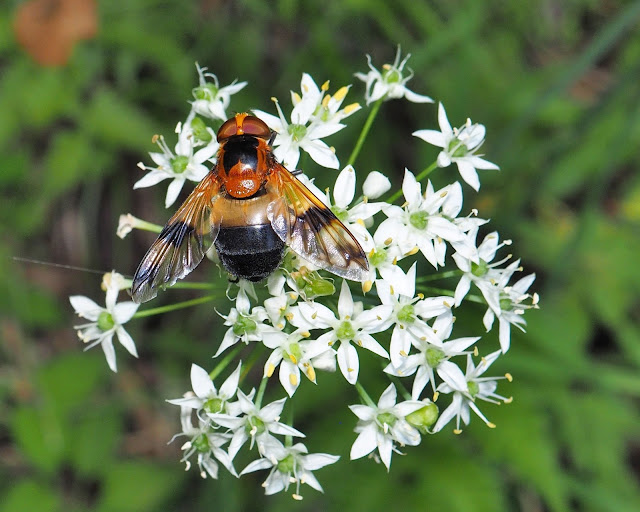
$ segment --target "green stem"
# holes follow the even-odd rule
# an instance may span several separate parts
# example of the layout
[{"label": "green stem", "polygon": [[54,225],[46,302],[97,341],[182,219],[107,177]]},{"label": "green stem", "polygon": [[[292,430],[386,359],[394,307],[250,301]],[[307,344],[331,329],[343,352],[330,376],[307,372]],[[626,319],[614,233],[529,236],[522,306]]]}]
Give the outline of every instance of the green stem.
[{"label": "green stem", "polygon": [[[293,405],[292,401],[289,401],[288,406],[288,410],[286,414],[286,424],[290,426],[293,426]],[[285,437],[285,447],[291,447],[293,444],[293,439],[291,434],[287,434]]]},{"label": "green stem", "polygon": [[261,404],[264,394],[268,380],[268,377],[263,377],[256,397],[255,404],[257,409],[261,408]]},{"label": "green stem", "polygon": [[216,287],[213,283],[183,282],[177,282],[170,287],[176,289],[187,289],[206,290],[211,289]]},{"label": "green stem", "polygon": [[359,394],[362,399],[366,404],[367,405],[371,407],[377,407],[377,406],[370,397],[359,381],[356,381],[355,386]]},{"label": "green stem", "polygon": [[228,365],[237,355],[244,347],[240,344],[227,354],[215,367],[209,374],[211,380],[214,380]]},{"label": "green stem", "polygon": [[457,277],[461,276],[463,272],[460,270],[449,270],[451,271],[439,272],[419,277],[416,280],[416,282],[425,282],[442,279],[445,279],[453,277]]},{"label": "green stem", "polygon": [[423,290],[431,294],[435,294],[448,296],[453,298],[454,296],[454,292],[448,289],[441,288],[435,287],[426,286],[423,288],[421,288],[421,292]]},{"label": "green stem", "polygon": [[384,100],[384,96],[375,102],[363,127],[360,134],[355,146],[348,160],[347,165],[353,165],[362,148],[362,147],[375,118]]},{"label": "green stem", "polygon": [[144,230],[156,233],[161,233],[163,226],[154,223],[148,222],[138,218],[135,218],[134,226],[133,227],[137,229]]},{"label": "green stem", "polygon": [[[419,182],[428,176],[432,172],[437,168],[437,161],[434,161],[433,163],[422,171],[416,176],[416,180]],[[402,189],[399,189],[386,200],[389,204],[393,204],[402,194]]]},{"label": "green stem", "polygon": [[202,304],[213,300],[214,296],[211,295],[169,305],[145,310],[141,311],[135,313],[132,318],[139,318],[161,314],[168,312],[193,306]]}]

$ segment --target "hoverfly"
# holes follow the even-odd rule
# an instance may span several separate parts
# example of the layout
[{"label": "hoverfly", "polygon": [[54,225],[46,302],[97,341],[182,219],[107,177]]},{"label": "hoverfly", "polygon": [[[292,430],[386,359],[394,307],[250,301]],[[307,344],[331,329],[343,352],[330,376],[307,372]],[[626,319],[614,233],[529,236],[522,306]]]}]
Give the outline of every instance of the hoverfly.
[{"label": "hoverfly", "polygon": [[218,129],[217,138],[220,145],[215,166],[195,188],[182,205],[170,219],[143,258],[134,276],[131,293],[134,302],[141,303],[156,297],[158,288],[169,286],[188,275],[201,261],[209,248],[214,245],[223,266],[233,276],[256,282],[266,278],[280,265],[287,246],[298,255],[316,265],[346,279],[363,281],[368,271],[368,261],[362,248],[354,236],[318,198],[288,170],[275,159],[270,146],[276,136],[261,119],[242,112],[227,121]]}]

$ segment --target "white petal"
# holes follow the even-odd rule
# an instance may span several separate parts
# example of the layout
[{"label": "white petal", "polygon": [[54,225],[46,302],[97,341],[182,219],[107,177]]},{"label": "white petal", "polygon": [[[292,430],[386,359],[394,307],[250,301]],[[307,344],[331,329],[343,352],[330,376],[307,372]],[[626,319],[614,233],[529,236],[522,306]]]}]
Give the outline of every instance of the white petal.
[{"label": "white petal", "polygon": [[246,466],[240,473],[240,476],[252,472],[260,470],[267,469],[273,466],[272,462],[266,458],[262,458],[253,461]]},{"label": "white petal", "polygon": [[475,168],[480,169],[495,170],[499,170],[499,166],[493,163],[483,159],[477,156],[470,157],[470,162]]},{"label": "white petal", "polygon": [[297,365],[293,364],[290,360],[283,359],[280,365],[279,379],[282,386],[290,397],[292,397],[300,384],[300,371]]},{"label": "white petal", "polygon": [[353,460],[360,458],[369,454],[376,448],[376,428],[374,424],[366,427],[358,436],[352,446],[350,452],[350,459]]},{"label": "white petal", "polygon": [[135,357],[139,357],[138,356],[135,344],[131,336],[127,332],[124,328],[118,327],[116,330],[116,334],[121,345],[126,348],[129,353]]},{"label": "white petal", "polygon": [[154,169],[150,172],[144,176],[133,185],[134,189],[150,187],[170,177],[168,173]]},{"label": "white petal", "polygon": [[310,142],[303,142],[301,148],[307,152],[315,162],[324,167],[334,169],[339,169],[339,160],[333,151],[324,142],[317,140]]},{"label": "white petal", "polygon": [[92,321],[96,321],[101,313],[106,310],[87,297],[77,295],[75,296],[70,296],[69,301],[77,314],[82,317]]},{"label": "white petal", "polygon": [[357,380],[359,369],[359,361],[356,349],[348,342],[341,342],[339,349],[338,347],[337,356],[338,364],[345,379],[351,384],[355,384]]},{"label": "white petal", "polygon": [[361,332],[357,340],[362,344],[362,347],[384,358],[389,359],[389,355],[385,349],[370,335],[366,333]]},{"label": "white petal", "polygon": [[510,344],[510,323],[501,317],[500,316],[499,323],[499,339],[502,352],[505,353],[509,350]]},{"label": "white petal", "polygon": [[495,318],[495,315],[492,309],[488,308],[483,317],[483,323],[488,333],[491,329]]},{"label": "white petal", "polygon": [[340,458],[340,456],[332,455],[324,453],[318,453],[316,454],[311,454],[305,457],[305,461],[304,466],[306,470],[310,471],[314,471],[322,468],[330,464],[337,462]]},{"label": "white petal", "polygon": [[462,301],[467,294],[470,288],[471,279],[465,274],[461,278],[457,285],[455,290],[454,301],[456,308],[460,305]]},{"label": "white petal", "polygon": [[393,445],[392,441],[389,437],[385,436],[378,432],[377,439],[378,450],[380,455],[381,460],[388,470],[390,469]]},{"label": "white petal", "polygon": [[181,177],[179,178],[175,178],[169,185],[167,191],[165,202],[165,207],[167,208],[173,204],[176,200],[184,184],[185,179]]},{"label": "white petal", "polygon": [[421,188],[415,177],[409,170],[405,168],[404,177],[402,187],[403,193],[406,200],[410,205],[415,205],[420,204]]},{"label": "white petal", "polygon": [[397,392],[395,387],[392,382],[385,390],[380,397],[377,404],[379,409],[389,409],[395,405],[397,396]]},{"label": "white petal", "polygon": [[454,390],[462,392],[467,392],[468,388],[466,378],[461,369],[453,363],[446,361],[447,364],[441,363],[438,367],[437,372],[440,377],[448,386]]},{"label": "white petal", "polygon": [[349,317],[353,316],[354,308],[354,304],[350,290],[346,280],[343,280],[338,305],[338,312],[341,318]]},{"label": "white petal", "polygon": [[427,96],[418,94],[410,90],[405,87],[404,96],[408,101],[415,103],[433,103],[433,99]]},{"label": "white petal", "polygon": [[213,358],[217,357],[228,348],[238,342],[238,336],[234,333],[232,327],[226,331],[226,332],[220,345]]},{"label": "white petal", "polygon": [[430,380],[429,372],[425,366],[418,367],[416,375],[413,383],[411,396],[415,400],[419,399],[420,395]]},{"label": "white petal", "polygon": [[425,130],[419,130],[411,134],[427,142],[428,143],[438,147],[444,148],[446,144],[446,140],[443,134],[439,131],[433,130],[423,129]]},{"label": "white petal", "polygon": [[243,363],[239,362],[237,367],[234,371],[225,381],[220,388],[219,392],[219,396],[229,399],[235,395],[238,385],[242,364]]},{"label": "white petal", "polygon": [[113,309],[113,318],[115,322],[119,324],[123,324],[129,321],[137,311],[139,304],[136,304],[130,301],[129,301],[116,304]]},{"label": "white petal", "polygon": [[453,131],[447,117],[445,109],[442,103],[439,103],[438,110],[438,120],[440,129],[442,133],[446,136],[450,136],[453,132]]},{"label": "white petal", "polygon": [[377,414],[377,409],[361,404],[356,404],[354,405],[349,405],[349,409],[361,420],[366,421],[372,421]]},{"label": "white petal", "polygon": [[280,423],[269,423],[269,430],[275,434],[282,435],[287,435],[299,437],[307,437],[303,433],[296,429],[290,426]]},{"label": "white petal", "polygon": [[284,398],[273,402],[263,407],[260,411],[260,416],[262,420],[267,422],[274,421],[280,416],[284,407],[287,398]]},{"label": "white petal", "polygon": [[110,368],[113,372],[117,372],[116,357],[115,351],[112,340],[111,335],[102,341],[101,345],[103,350],[106,357],[107,362]]},{"label": "white petal", "polygon": [[355,194],[356,180],[356,175],[353,167],[349,165],[342,170],[338,176],[333,190],[334,202],[335,205],[341,208],[347,208],[353,199]]},{"label": "white petal", "polygon": [[207,371],[195,364],[192,364],[191,369],[190,377],[193,391],[199,398],[204,399],[214,396],[216,390],[210,377]]},{"label": "white petal", "polygon": [[331,122],[333,123],[327,123],[317,124],[310,126],[307,132],[307,136],[311,139],[321,139],[334,134],[346,127],[346,125],[339,123]]},{"label": "white petal", "polygon": [[480,183],[478,175],[474,167],[469,162],[462,160],[456,161],[460,175],[465,182],[471,186],[474,190],[478,191],[480,187]]}]

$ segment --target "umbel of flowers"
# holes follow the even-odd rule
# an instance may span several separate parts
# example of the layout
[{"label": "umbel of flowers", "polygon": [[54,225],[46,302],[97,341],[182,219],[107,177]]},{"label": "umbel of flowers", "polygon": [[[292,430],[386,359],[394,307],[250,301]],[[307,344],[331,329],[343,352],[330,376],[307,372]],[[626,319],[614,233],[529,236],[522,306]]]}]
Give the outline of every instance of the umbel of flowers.
[{"label": "umbel of flowers", "polygon": [[[371,109],[347,164],[337,173],[333,190],[320,191],[306,175],[298,176],[335,214],[356,237],[368,256],[370,271],[361,285],[334,277],[289,252],[279,268],[264,283],[229,282],[229,309],[218,316],[211,310],[211,322],[226,325],[226,332],[218,341],[212,369],[208,360],[191,365],[191,392],[168,402],[179,406],[183,459],[188,470],[194,463],[202,477],[217,478],[220,466],[236,477],[264,470],[266,495],[289,490],[300,500],[302,483],[323,491],[313,472],[338,461],[339,456],[308,452],[315,442],[294,426],[295,418],[285,410],[300,386],[319,385],[326,379],[344,377],[345,395],[351,403],[343,403],[353,414],[354,437],[344,440],[354,460],[368,455],[390,469],[392,456],[451,425],[457,434],[470,422],[472,412],[491,428],[495,427],[480,409],[483,402],[505,403],[511,400],[498,392],[498,382],[512,380],[510,375],[491,376],[490,366],[509,350],[512,326],[523,330],[525,310],[537,307],[538,297],[528,291],[536,276],[516,277],[523,271],[519,261],[501,250],[512,244],[487,227],[488,221],[462,206],[465,187],[448,168],[455,163],[461,179],[476,192],[480,187],[479,170],[499,169],[480,154],[486,128],[469,120],[453,129],[441,102],[436,110],[440,130],[420,129],[412,135],[442,149],[434,162],[416,174],[405,168],[400,190],[392,191],[390,179],[378,171],[357,170],[353,166],[382,104],[392,100],[431,104],[432,99],[407,88],[412,74],[399,51],[394,62],[375,69],[368,56],[369,72],[354,75],[365,83],[364,103]],[[149,154],[154,165],[138,164],[146,173],[133,188],[149,187],[168,180],[166,207],[172,206],[186,181],[199,182],[215,163],[218,146],[214,131],[226,118],[232,96],[248,84],[240,81],[221,88],[216,77],[197,65],[198,82],[187,118],[176,126],[177,141],[173,148],[161,137],[154,137],[160,151]],[[331,95],[328,81],[319,87],[310,75],[303,73],[299,92],[290,93],[293,107],[288,117],[274,98],[276,114],[253,110],[276,134],[273,144],[275,157],[290,169],[295,169],[303,150],[317,166],[340,170],[339,156],[324,140],[342,131],[350,117],[361,110],[359,103],[344,104],[351,86],[341,87]],[[75,328],[88,349],[100,344],[112,371],[117,371],[113,337],[137,358],[135,343],[123,326],[139,317],[210,301],[209,295],[172,306],[140,311],[132,301],[117,302],[119,293],[132,283],[114,271],[102,279],[106,296],[104,308],[84,296],[70,296],[71,305],[87,322]],[[374,400],[362,386],[359,356],[367,350],[380,359],[380,397]],[[455,333],[455,319],[478,307],[486,310],[477,336],[458,337]],[[123,214],[117,234],[123,237],[134,228],[159,231],[160,226]],[[426,176],[440,167],[452,177],[449,185],[436,189]],[[263,366],[263,378],[259,384],[244,379],[251,365]],[[234,467],[240,452],[249,463],[242,469]],[[436,291],[427,285],[438,279],[446,283]]]}]

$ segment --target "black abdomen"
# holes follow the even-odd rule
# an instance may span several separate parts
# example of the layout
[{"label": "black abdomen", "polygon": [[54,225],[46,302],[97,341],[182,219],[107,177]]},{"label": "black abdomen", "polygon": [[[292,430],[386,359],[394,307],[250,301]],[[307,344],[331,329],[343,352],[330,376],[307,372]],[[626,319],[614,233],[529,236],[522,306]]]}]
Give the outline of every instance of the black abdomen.
[{"label": "black abdomen", "polygon": [[222,264],[232,275],[255,282],[264,279],[276,269],[282,260],[285,244],[277,235],[270,224],[243,226],[221,227],[215,242],[215,246]]}]

